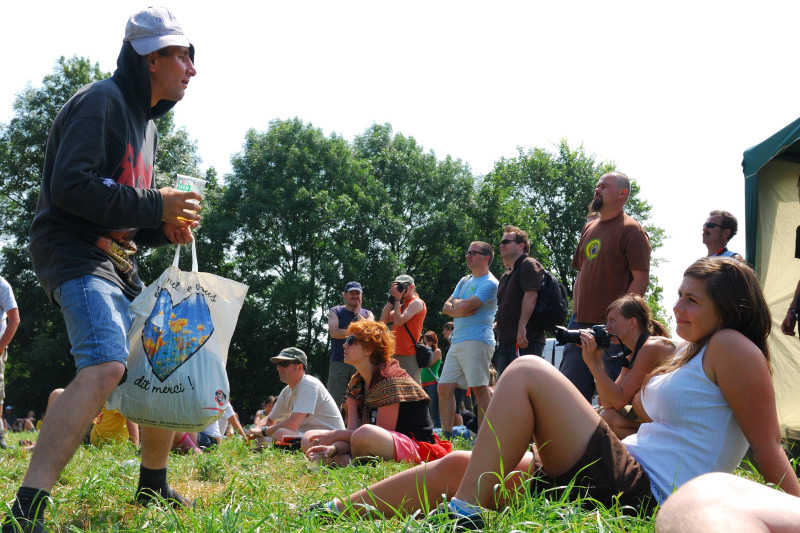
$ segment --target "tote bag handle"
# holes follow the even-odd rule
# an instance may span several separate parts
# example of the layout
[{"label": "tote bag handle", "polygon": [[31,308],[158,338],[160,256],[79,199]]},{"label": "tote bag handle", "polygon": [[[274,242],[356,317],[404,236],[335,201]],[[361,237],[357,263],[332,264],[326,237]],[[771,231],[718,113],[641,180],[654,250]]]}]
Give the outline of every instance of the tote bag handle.
[{"label": "tote bag handle", "polygon": [[[198,272],[198,264],[196,252],[195,240],[193,238],[191,243],[192,257],[192,272]],[[172,266],[179,269],[179,260],[181,248],[181,245],[177,245],[175,254]]]}]

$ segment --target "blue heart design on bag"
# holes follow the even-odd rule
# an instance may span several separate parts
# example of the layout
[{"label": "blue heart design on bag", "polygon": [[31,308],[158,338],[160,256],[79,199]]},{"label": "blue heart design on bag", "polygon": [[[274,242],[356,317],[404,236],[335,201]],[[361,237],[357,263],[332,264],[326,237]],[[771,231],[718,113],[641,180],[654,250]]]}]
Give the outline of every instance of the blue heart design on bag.
[{"label": "blue heart design on bag", "polygon": [[202,347],[214,331],[209,309],[204,297],[200,294],[193,294],[175,306],[167,289],[162,289],[159,293],[152,311],[145,323],[142,335],[143,347],[154,373],[162,382],[187,361]]}]

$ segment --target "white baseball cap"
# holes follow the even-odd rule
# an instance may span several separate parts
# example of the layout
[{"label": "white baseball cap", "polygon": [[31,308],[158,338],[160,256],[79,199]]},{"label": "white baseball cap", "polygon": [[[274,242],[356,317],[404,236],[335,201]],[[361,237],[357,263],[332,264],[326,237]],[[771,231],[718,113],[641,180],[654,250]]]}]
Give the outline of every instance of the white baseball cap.
[{"label": "white baseball cap", "polygon": [[169,46],[179,46],[192,47],[177,20],[167,8],[161,7],[149,7],[129,17],[126,27],[124,41],[129,41],[138,55],[146,55]]}]

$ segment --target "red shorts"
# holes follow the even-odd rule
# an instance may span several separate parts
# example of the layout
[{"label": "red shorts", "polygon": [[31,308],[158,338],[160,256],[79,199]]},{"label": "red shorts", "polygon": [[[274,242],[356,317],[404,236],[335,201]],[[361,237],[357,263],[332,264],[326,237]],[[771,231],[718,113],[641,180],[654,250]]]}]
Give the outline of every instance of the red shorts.
[{"label": "red shorts", "polygon": [[393,439],[395,451],[395,460],[415,464],[440,458],[452,451],[452,444],[448,441],[441,441],[435,434],[433,443],[418,441],[404,434],[390,430]]}]

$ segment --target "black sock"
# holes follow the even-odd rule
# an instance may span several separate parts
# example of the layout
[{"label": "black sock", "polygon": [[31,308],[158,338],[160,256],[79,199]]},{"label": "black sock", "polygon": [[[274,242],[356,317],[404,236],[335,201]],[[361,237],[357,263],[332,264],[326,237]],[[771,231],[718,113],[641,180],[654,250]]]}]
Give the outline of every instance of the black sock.
[{"label": "black sock", "polygon": [[[11,510],[11,516],[23,527],[23,531],[44,531],[43,520],[44,513],[50,493],[44,490],[30,487],[21,486],[18,491]],[[15,527],[12,521],[7,519],[3,521],[3,532],[10,531],[15,531]]]},{"label": "black sock", "polygon": [[167,479],[167,468],[159,469],[150,469],[140,465],[140,473],[137,491],[138,492],[146,488],[156,490],[164,488],[168,486]]},{"label": "black sock", "polygon": [[169,503],[175,507],[192,505],[183,496],[169,486],[167,479],[167,468],[159,469],[149,469],[140,465],[140,473],[139,480],[136,492],[136,500],[139,504],[148,505],[158,500],[157,496],[169,501]]}]

